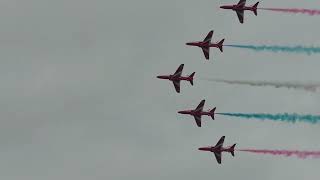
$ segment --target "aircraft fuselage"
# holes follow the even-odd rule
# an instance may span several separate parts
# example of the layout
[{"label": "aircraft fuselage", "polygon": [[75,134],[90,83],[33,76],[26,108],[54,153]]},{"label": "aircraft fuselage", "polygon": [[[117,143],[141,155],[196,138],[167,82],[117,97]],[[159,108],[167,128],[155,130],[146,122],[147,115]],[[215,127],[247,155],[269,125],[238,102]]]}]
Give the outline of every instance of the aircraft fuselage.
[{"label": "aircraft fuselage", "polygon": [[205,112],[207,111],[202,111],[188,110],[183,110],[185,111],[180,111],[177,113],[183,114],[187,114],[193,116],[200,116],[204,115],[211,116],[211,115],[210,111]]},{"label": "aircraft fuselage", "polygon": [[180,76],[181,77],[176,77],[172,75],[160,75],[162,76],[157,76],[157,78],[162,79],[167,79],[171,81],[175,81],[182,80],[190,81],[192,79],[190,77],[186,77]]},{"label": "aircraft fuselage", "polygon": [[205,42],[199,41],[201,42],[189,42],[185,44],[187,45],[192,46],[203,47],[207,47],[205,48],[210,47],[214,47],[219,48],[219,45],[218,44]]},{"label": "aircraft fuselage", "polygon": [[226,5],[224,6],[220,6],[220,8],[225,9],[230,9],[235,11],[244,10],[249,10],[253,11],[255,9],[252,7],[245,6],[231,5]]},{"label": "aircraft fuselage", "polygon": [[231,147],[226,148],[222,147],[210,146],[206,147],[202,147],[197,149],[202,151],[217,152],[230,152],[230,153],[234,151]]}]

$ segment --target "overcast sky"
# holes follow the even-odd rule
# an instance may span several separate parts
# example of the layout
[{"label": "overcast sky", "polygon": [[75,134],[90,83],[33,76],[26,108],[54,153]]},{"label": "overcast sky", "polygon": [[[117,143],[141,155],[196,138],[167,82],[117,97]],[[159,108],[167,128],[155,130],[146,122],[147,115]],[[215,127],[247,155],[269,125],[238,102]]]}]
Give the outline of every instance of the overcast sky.
[{"label": "overcast sky", "polygon": [[[230,0],[223,1],[203,0],[198,1],[174,0],[89,0],[1,0],[0,5],[0,157],[0,178],[7,180],[50,180],[65,179],[74,180],[175,179],[193,180],[198,179],[214,179],[275,180],[284,179],[297,180],[318,178],[320,159],[302,159],[251,154],[236,151],[234,159],[230,154],[223,154],[221,166],[217,164],[212,153],[198,152],[197,147],[215,144],[222,135],[226,136],[225,145],[236,143],[238,148],[253,148],[319,150],[320,125],[282,123],[267,121],[250,120],[219,116],[213,121],[207,117],[203,117],[203,127],[198,128],[191,116],[177,114],[178,110],[195,108],[202,99],[206,99],[205,109],[216,107],[219,112],[303,113],[320,114],[320,94],[298,90],[267,87],[253,87],[230,85],[200,80],[206,78],[214,78],[236,80],[320,82],[320,55],[313,55],[260,52],[225,47],[224,53],[211,48],[211,58],[207,62],[199,48],[185,46],[186,41],[202,40],[210,30],[214,30],[213,42],[226,38],[225,44],[320,45],[320,16],[296,15],[264,11],[259,11],[256,18],[252,12],[245,12],[245,24],[240,24],[234,12],[219,9],[219,5],[237,3]],[[173,73],[181,63],[185,64],[183,75],[196,71],[194,86],[181,82],[181,93],[177,94],[170,82],[156,79],[156,75]],[[302,7],[307,8],[320,7],[320,2],[316,0],[303,1],[299,0],[268,1],[260,2],[260,7]],[[256,1],[247,1],[248,6]]]}]

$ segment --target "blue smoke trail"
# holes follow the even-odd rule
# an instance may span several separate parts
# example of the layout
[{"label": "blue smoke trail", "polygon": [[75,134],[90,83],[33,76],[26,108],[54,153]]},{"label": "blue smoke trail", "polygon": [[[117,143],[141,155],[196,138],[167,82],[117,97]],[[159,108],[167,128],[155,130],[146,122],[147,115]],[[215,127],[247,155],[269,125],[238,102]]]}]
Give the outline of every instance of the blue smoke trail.
[{"label": "blue smoke trail", "polygon": [[216,114],[228,116],[239,117],[245,118],[249,119],[254,118],[262,120],[268,120],[279,121],[295,123],[296,122],[303,122],[310,123],[314,124],[320,122],[320,116],[318,115],[308,115],[290,114],[286,113],[282,114],[266,114],[260,113],[262,114],[256,113],[251,114],[239,113],[216,113]]},{"label": "blue smoke trail", "polygon": [[304,53],[310,55],[314,53],[320,53],[320,47],[305,47],[300,45],[296,46],[291,46],[293,47],[287,46],[269,46],[263,45],[259,46],[249,45],[223,45],[226,46],[240,48],[251,49],[255,51],[263,51],[280,52],[289,52],[300,53]]}]

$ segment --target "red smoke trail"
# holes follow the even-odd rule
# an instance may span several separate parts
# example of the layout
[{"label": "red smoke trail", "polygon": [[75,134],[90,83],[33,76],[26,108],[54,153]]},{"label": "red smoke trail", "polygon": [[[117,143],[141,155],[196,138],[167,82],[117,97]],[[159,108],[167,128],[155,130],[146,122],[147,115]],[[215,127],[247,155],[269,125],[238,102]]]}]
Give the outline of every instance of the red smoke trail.
[{"label": "red smoke trail", "polygon": [[290,8],[286,9],[288,8],[258,8],[264,10],[276,11],[280,12],[295,13],[295,14],[299,13],[313,15],[320,15],[320,10],[304,9]]},{"label": "red smoke trail", "polygon": [[240,149],[236,151],[242,151],[254,153],[263,154],[279,155],[290,156],[295,155],[299,158],[305,159],[306,158],[310,156],[314,158],[320,158],[320,151],[296,151],[290,150],[264,150],[246,149]]}]

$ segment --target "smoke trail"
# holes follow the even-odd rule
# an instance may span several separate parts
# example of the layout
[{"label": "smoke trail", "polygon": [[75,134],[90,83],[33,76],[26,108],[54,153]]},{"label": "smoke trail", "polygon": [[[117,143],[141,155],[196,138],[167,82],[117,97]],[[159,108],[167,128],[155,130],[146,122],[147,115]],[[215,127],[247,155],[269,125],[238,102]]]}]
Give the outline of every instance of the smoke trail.
[{"label": "smoke trail", "polygon": [[246,149],[240,149],[236,151],[241,151],[254,153],[263,154],[279,155],[290,156],[295,155],[299,158],[305,159],[306,158],[310,156],[311,157],[316,158],[320,158],[320,151],[300,151],[294,150],[296,151],[290,150],[264,150]]},{"label": "smoke trail", "polygon": [[257,9],[266,10],[275,11],[279,12],[290,13],[299,14],[297,13],[312,15],[310,16],[316,15],[320,15],[320,10],[310,9],[305,9],[289,8],[259,8]]},{"label": "smoke trail", "polygon": [[298,45],[299,46],[291,46],[293,47],[287,46],[279,46],[273,45],[269,46],[263,45],[258,46],[252,45],[223,45],[226,46],[240,48],[250,49],[256,51],[263,51],[280,52],[286,52],[303,53],[309,55],[313,54],[314,53],[320,53],[320,47],[306,47]]},{"label": "smoke trail", "polygon": [[318,84],[313,83],[307,84],[309,83],[288,82],[277,82],[259,81],[250,81],[232,80],[216,79],[212,78],[207,78],[203,80],[218,82],[230,84],[240,85],[259,86],[271,86],[277,88],[285,88],[300,89],[308,91],[314,92],[320,87],[320,83]]},{"label": "smoke trail", "polygon": [[295,123],[296,122],[303,122],[310,123],[314,124],[320,122],[320,116],[318,115],[308,115],[290,114],[286,113],[282,114],[273,114],[255,113],[250,114],[242,113],[215,113],[217,114],[227,116],[239,117],[249,119],[256,118],[254,119],[264,120],[268,120],[279,121]]}]

